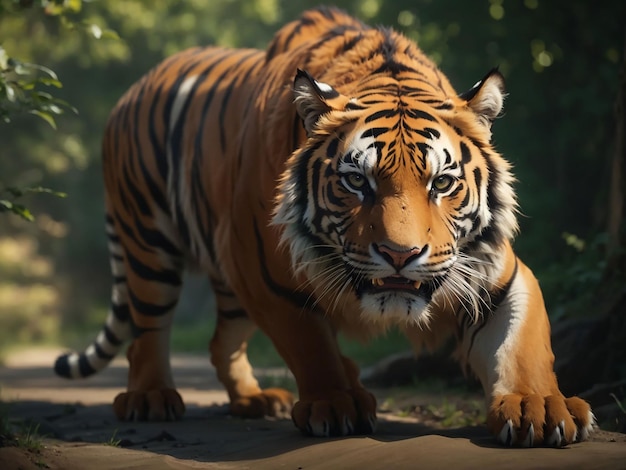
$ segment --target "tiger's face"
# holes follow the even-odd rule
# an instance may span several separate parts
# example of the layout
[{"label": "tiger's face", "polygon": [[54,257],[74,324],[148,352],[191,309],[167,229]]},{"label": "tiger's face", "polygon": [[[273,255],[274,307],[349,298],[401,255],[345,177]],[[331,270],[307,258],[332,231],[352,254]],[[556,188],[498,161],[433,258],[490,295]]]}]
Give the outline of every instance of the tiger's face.
[{"label": "tiger's face", "polygon": [[[514,227],[500,227],[497,198],[511,204],[512,192],[506,180],[507,173],[501,174],[491,167],[498,156],[488,146],[488,128],[478,115],[470,117],[467,137],[457,126],[463,124],[447,104],[441,112],[419,100],[403,96],[366,105],[338,94],[329,86],[304,76],[299,86],[311,92],[315,101],[297,102],[310,138],[290,159],[280,185],[274,222],[285,226],[283,238],[290,246],[294,268],[305,272],[317,296],[355,296],[360,303],[363,317],[370,320],[427,322],[431,304],[444,301],[469,298],[473,287],[466,277],[484,275],[476,266],[483,262],[474,253],[476,246],[485,244],[481,237],[507,235]],[[324,97],[322,112],[307,123],[307,119]]]}]

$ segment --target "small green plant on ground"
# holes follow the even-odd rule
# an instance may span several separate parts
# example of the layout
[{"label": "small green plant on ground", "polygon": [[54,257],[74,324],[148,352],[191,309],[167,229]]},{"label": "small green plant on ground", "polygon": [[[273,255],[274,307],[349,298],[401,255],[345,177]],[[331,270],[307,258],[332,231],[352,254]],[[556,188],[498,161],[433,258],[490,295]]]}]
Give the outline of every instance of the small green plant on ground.
[{"label": "small green plant on ground", "polygon": [[118,429],[114,429],[112,436],[109,439],[109,440],[104,443],[105,445],[115,447],[119,447],[121,442],[121,438],[120,440],[117,436]]},{"label": "small green plant on ground", "polygon": [[10,424],[9,420],[8,409],[4,403],[0,401],[0,447],[8,445],[7,442],[13,439],[13,435]]},{"label": "small green plant on ground", "polygon": [[391,388],[378,391],[377,395],[379,399],[379,410],[384,413],[389,413],[400,417],[414,418],[423,424],[435,428],[451,428],[484,424],[486,419],[484,405],[480,397],[480,393],[464,387],[451,387],[442,381],[431,380],[418,381],[416,385]]},{"label": "small green plant on ground", "polygon": [[609,395],[614,399],[616,403],[620,410],[621,410],[622,414],[626,415],[626,400],[620,401],[618,398],[614,393],[610,393]]},{"label": "small green plant on ground", "polygon": [[605,418],[599,425],[601,429],[617,432],[626,432],[626,398],[622,397],[621,401],[615,393],[609,393],[609,395],[614,401],[616,406],[616,410],[610,414],[610,417]]},{"label": "small green plant on ground", "polygon": [[30,423],[23,427],[21,431],[17,432],[15,436],[17,447],[27,450],[34,453],[39,453],[43,447],[41,436],[38,434],[40,425],[39,423]]},{"label": "small green plant on ground", "polygon": [[9,418],[8,405],[0,400],[0,448],[5,447],[14,447],[27,452],[32,463],[39,468],[50,468],[48,464],[44,461],[44,456],[42,452],[44,449],[44,445],[39,434],[39,423],[32,423],[27,424],[23,423],[20,425],[12,424]]},{"label": "small green plant on ground", "polygon": [[440,425],[445,428],[466,426],[479,424],[485,422],[485,416],[481,405],[475,401],[471,401],[467,403],[459,404],[446,398],[438,405],[431,405],[427,406],[426,411],[431,414],[434,419],[439,421]]},{"label": "small green plant on ground", "polygon": [[9,405],[0,399],[0,447],[13,446],[21,448],[34,453],[39,453],[43,446],[39,432],[40,423],[31,422],[15,424],[11,422],[9,415]]}]

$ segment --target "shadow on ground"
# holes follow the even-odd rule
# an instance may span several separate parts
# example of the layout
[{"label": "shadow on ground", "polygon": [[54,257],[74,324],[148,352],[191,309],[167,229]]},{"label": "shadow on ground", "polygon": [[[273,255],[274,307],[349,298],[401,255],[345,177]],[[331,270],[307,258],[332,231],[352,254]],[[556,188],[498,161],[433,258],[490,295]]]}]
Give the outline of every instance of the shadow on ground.
[{"label": "shadow on ground", "polygon": [[54,377],[48,364],[52,364],[56,354],[46,353],[38,361],[8,362],[0,371],[1,398],[7,404],[10,421],[26,427],[39,425],[38,432],[46,437],[40,455],[28,455],[20,463],[15,449],[0,448],[0,469],[33,468],[93,469],[134,468],[256,468],[343,468],[375,469],[402,468],[442,468],[449,465],[458,468],[559,468],[626,468],[626,436],[622,434],[597,432],[592,441],[560,449],[504,449],[496,446],[482,425],[443,430],[423,425],[413,419],[400,418],[389,413],[380,415],[376,435],[329,439],[304,437],[286,420],[241,420],[227,415],[226,395],[219,385],[207,358],[177,357],[174,361],[175,378],[187,406],[186,418],[177,422],[155,423],[122,423],[115,420],[110,405],[115,395],[124,388],[126,371],[123,361],[118,361],[98,376],[82,381],[74,382]]}]

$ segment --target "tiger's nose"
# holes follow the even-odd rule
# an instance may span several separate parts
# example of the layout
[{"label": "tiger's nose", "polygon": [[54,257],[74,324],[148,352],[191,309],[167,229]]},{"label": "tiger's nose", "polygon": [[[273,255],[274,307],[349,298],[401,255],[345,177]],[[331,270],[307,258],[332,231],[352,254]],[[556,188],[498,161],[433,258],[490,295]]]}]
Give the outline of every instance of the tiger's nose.
[{"label": "tiger's nose", "polygon": [[392,266],[398,270],[404,268],[407,264],[416,259],[425,252],[426,246],[421,248],[417,247],[414,247],[407,250],[401,250],[395,249],[383,244],[382,245],[374,244],[373,246],[375,251],[379,254]]}]

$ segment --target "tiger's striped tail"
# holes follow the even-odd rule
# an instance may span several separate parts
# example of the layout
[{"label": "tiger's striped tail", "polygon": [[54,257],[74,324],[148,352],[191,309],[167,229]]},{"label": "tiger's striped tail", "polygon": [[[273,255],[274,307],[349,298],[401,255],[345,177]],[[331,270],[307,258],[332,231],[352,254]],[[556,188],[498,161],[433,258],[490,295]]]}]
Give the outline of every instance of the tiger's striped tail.
[{"label": "tiger's striped tail", "polygon": [[105,324],[93,342],[82,353],[74,352],[67,353],[58,357],[54,365],[54,369],[57,375],[70,379],[87,377],[106,367],[119,351],[127,340],[131,338],[132,333],[124,261],[124,252],[115,230],[112,218],[107,215],[106,226],[113,282],[111,305]]}]

